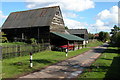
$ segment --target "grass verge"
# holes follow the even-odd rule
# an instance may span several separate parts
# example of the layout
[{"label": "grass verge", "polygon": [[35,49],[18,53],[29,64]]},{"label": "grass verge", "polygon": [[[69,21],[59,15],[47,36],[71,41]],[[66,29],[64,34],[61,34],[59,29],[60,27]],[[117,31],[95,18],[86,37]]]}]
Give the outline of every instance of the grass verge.
[{"label": "grass verge", "polygon": [[96,41],[93,41],[87,44],[87,47],[95,47],[99,45],[102,45],[103,42],[95,40]]},{"label": "grass verge", "polygon": [[23,45],[27,43],[21,42],[13,42],[11,43],[0,43],[0,46],[6,46],[19,45]]},{"label": "grass verge", "polygon": [[98,78],[96,79],[101,78],[102,79],[107,78],[114,79],[112,78],[117,79],[119,79],[120,73],[119,75],[120,67],[120,56],[118,56],[118,49],[113,47],[108,47],[108,49],[106,49],[104,53],[100,56],[100,58],[96,60],[96,62],[92,64],[89,68],[85,68],[87,69],[78,77],[81,78]]},{"label": "grass verge", "polygon": [[29,56],[18,57],[16,58],[8,59],[4,59],[2,65],[3,65],[2,69],[3,68],[2,74],[3,78],[13,78],[19,75],[20,77],[20,75],[24,75],[24,74],[32,72],[38,69],[43,68],[47,66],[58,62],[69,58],[77,55],[87,51],[91,49],[89,48],[84,48],[79,50],[69,52],[68,55],[68,57],[66,57],[64,52],[47,51],[41,52],[34,54],[33,55],[33,68],[30,68],[29,65],[30,65],[29,60]]},{"label": "grass verge", "polygon": [[[3,65],[2,70],[2,77],[5,78],[13,78],[29,73],[40,69],[50,65],[56,63],[60,61],[65,60],[74,56],[76,56],[89,50],[91,49],[89,48],[85,48],[78,50],[69,52],[68,55],[68,57],[65,57],[65,53],[63,52],[49,51],[45,51],[34,54],[33,55],[33,68],[30,68],[29,65],[30,65],[29,60],[30,55],[29,57],[29,55],[27,56],[18,57],[9,59],[3,59],[2,62],[2,67]],[[102,43],[97,41],[87,44],[90,46],[88,47],[93,47],[97,46],[102,45]],[[9,45],[8,43],[7,45]]]}]

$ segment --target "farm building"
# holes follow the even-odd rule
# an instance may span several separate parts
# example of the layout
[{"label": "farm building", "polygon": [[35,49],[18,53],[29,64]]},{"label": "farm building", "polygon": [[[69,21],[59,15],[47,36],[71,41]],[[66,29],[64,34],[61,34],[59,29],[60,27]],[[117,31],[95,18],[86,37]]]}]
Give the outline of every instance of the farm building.
[{"label": "farm building", "polygon": [[18,41],[23,40],[21,41],[28,40],[31,38],[34,38],[38,40],[38,42],[41,42],[43,40],[45,42],[49,42],[50,36],[50,32],[58,32],[63,33],[65,32],[64,23],[60,8],[59,6],[55,6],[53,7],[49,7],[36,9],[24,11],[16,12],[11,13],[6,20],[2,27],[2,31],[6,34],[7,34],[7,37],[9,41],[13,41],[18,40]]},{"label": "farm building", "polygon": [[88,42],[88,33],[87,29],[68,29],[68,31],[67,29],[68,33],[75,35],[84,39],[85,39],[86,42]]},{"label": "farm building", "polygon": [[36,39],[38,43],[42,43],[42,42],[46,43],[50,43],[52,45],[58,44],[60,45],[69,43],[67,42],[69,41],[73,41],[71,42],[78,41],[83,41],[83,39],[76,36],[70,35],[71,34],[66,34],[65,29],[65,27],[61,11],[59,6],[54,6],[52,7],[48,7],[36,9],[24,11],[14,12],[9,15],[5,22],[2,26],[2,30],[6,35],[7,33],[6,37],[7,37],[9,41],[13,42],[14,41],[19,41],[30,42],[28,41],[32,38]]}]

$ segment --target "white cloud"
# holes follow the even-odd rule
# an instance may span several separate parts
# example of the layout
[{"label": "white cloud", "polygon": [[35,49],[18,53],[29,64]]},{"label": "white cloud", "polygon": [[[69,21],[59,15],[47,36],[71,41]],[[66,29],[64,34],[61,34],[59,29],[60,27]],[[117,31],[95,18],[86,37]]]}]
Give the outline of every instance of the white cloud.
[{"label": "white cloud", "polygon": [[89,29],[93,29],[93,26],[98,32],[101,31],[108,31],[112,30],[110,29],[114,27],[112,26],[116,24],[117,26],[118,22],[118,6],[114,6],[109,9],[106,9],[98,13],[96,17],[96,23],[94,24],[92,24],[92,27],[91,25]]},{"label": "white cloud", "polygon": [[76,13],[67,12],[63,12],[63,17],[76,18],[80,15],[74,14]]},{"label": "white cloud", "polygon": [[7,17],[8,16],[3,15],[2,11],[0,11],[0,27],[1,27],[3,23]]},{"label": "white cloud", "polygon": [[82,29],[86,27],[88,25],[86,23],[82,23],[78,21],[66,18],[65,17],[64,22],[65,22],[67,27],[70,29]]},{"label": "white cloud", "polygon": [[103,22],[100,20],[96,20],[95,26],[101,26],[99,27],[104,26],[104,22]]},{"label": "white cloud", "polygon": [[108,10],[106,9],[104,10],[99,13],[98,12],[97,19],[104,20],[108,20],[109,18],[109,23],[114,24],[118,24],[118,6],[114,6]]},{"label": "white cloud", "polygon": [[8,17],[7,16],[3,15],[2,11],[0,11],[0,19],[4,19]]},{"label": "white cloud", "polygon": [[82,17],[76,14],[76,12],[78,12],[86,10],[92,8],[94,8],[95,4],[94,4],[93,0],[25,0],[27,3],[27,8],[31,9],[36,8],[44,7],[55,6],[60,6],[60,8],[61,8],[64,20],[66,26],[68,26],[68,28],[76,29],[79,28],[86,28],[84,27],[88,24],[84,23],[82,23],[78,21],[69,18],[75,18],[79,19],[77,18],[82,19],[85,17]]},{"label": "white cloud", "polygon": [[107,10],[104,10],[99,13],[98,12],[97,18],[99,19],[103,19],[101,20],[106,19],[109,17],[110,17],[110,11],[106,9]]},{"label": "white cloud", "polygon": [[27,8],[35,8],[49,6],[57,6],[55,5],[59,6],[57,5],[61,6],[62,9],[67,10],[80,11],[82,11],[87,9],[94,8],[94,4],[93,0],[26,0],[24,1],[28,2]]}]

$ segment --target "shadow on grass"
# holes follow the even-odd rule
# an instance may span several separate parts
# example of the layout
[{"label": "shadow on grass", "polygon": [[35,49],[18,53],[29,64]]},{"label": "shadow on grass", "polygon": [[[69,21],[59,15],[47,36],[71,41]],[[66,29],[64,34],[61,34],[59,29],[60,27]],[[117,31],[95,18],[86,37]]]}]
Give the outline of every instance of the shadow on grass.
[{"label": "shadow on grass", "polygon": [[114,57],[113,61],[110,67],[105,76],[105,79],[109,78],[110,79],[115,79],[113,80],[118,79],[120,78],[120,72],[119,74],[120,70],[120,56],[118,57]]},{"label": "shadow on grass", "polygon": [[[41,59],[36,59],[32,60],[33,64],[34,62],[37,63],[42,64],[40,63],[45,64],[50,64],[56,62],[57,62],[57,60],[53,60]],[[15,62],[17,63],[13,63],[10,65],[19,66],[28,65],[26,64],[28,63],[20,62]]]},{"label": "shadow on grass", "polygon": [[119,50],[117,49],[107,49],[103,52],[106,53],[119,53]]},{"label": "shadow on grass", "polygon": [[86,67],[86,71],[89,72],[87,71],[92,72],[90,71],[95,72],[105,72],[111,67],[104,65],[106,64],[95,64],[93,67],[93,65],[89,67]]},{"label": "shadow on grass", "polygon": [[113,59],[101,58],[100,59],[108,60],[112,60]]},{"label": "shadow on grass", "polygon": [[31,60],[34,62],[46,64],[51,64],[49,63],[57,62],[57,60],[53,60],[41,59],[33,59],[35,60]]},{"label": "shadow on grass", "polygon": [[96,53],[103,53],[105,49],[101,48],[97,48],[92,50]]}]

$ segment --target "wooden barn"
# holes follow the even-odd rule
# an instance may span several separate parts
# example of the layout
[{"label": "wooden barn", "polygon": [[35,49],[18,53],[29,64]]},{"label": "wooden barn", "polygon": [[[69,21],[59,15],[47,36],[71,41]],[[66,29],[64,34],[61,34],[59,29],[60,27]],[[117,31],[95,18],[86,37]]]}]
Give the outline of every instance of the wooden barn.
[{"label": "wooden barn", "polygon": [[86,41],[87,44],[88,42],[88,33],[87,29],[70,29],[66,30],[69,31],[67,32],[73,35],[75,35],[82,38]]},{"label": "wooden barn", "polygon": [[55,6],[51,7],[48,7],[36,9],[24,11],[14,12],[9,15],[2,27],[2,30],[6,35],[7,33],[6,37],[7,37],[9,41],[13,42],[14,41],[18,41],[25,42],[29,43],[30,39],[32,38],[36,39],[38,43],[42,43],[42,42],[46,43],[50,43],[52,45],[56,45],[54,46],[61,45],[65,45],[71,43],[80,42],[84,40],[84,39],[81,38],[70,34],[67,34],[65,30],[65,27],[61,11],[59,6]]},{"label": "wooden barn", "polygon": [[65,33],[65,30],[64,23],[60,8],[59,6],[55,6],[53,7],[49,7],[36,9],[24,11],[14,12],[9,15],[5,22],[2,26],[2,31],[6,34],[8,35],[6,36],[10,42],[15,41],[24,41],[28,42],[31,38],[35,38],[39,44],[40,43],[43,41],[46,43],[49,43],[50,41],[50,32],[56,32]]}]

